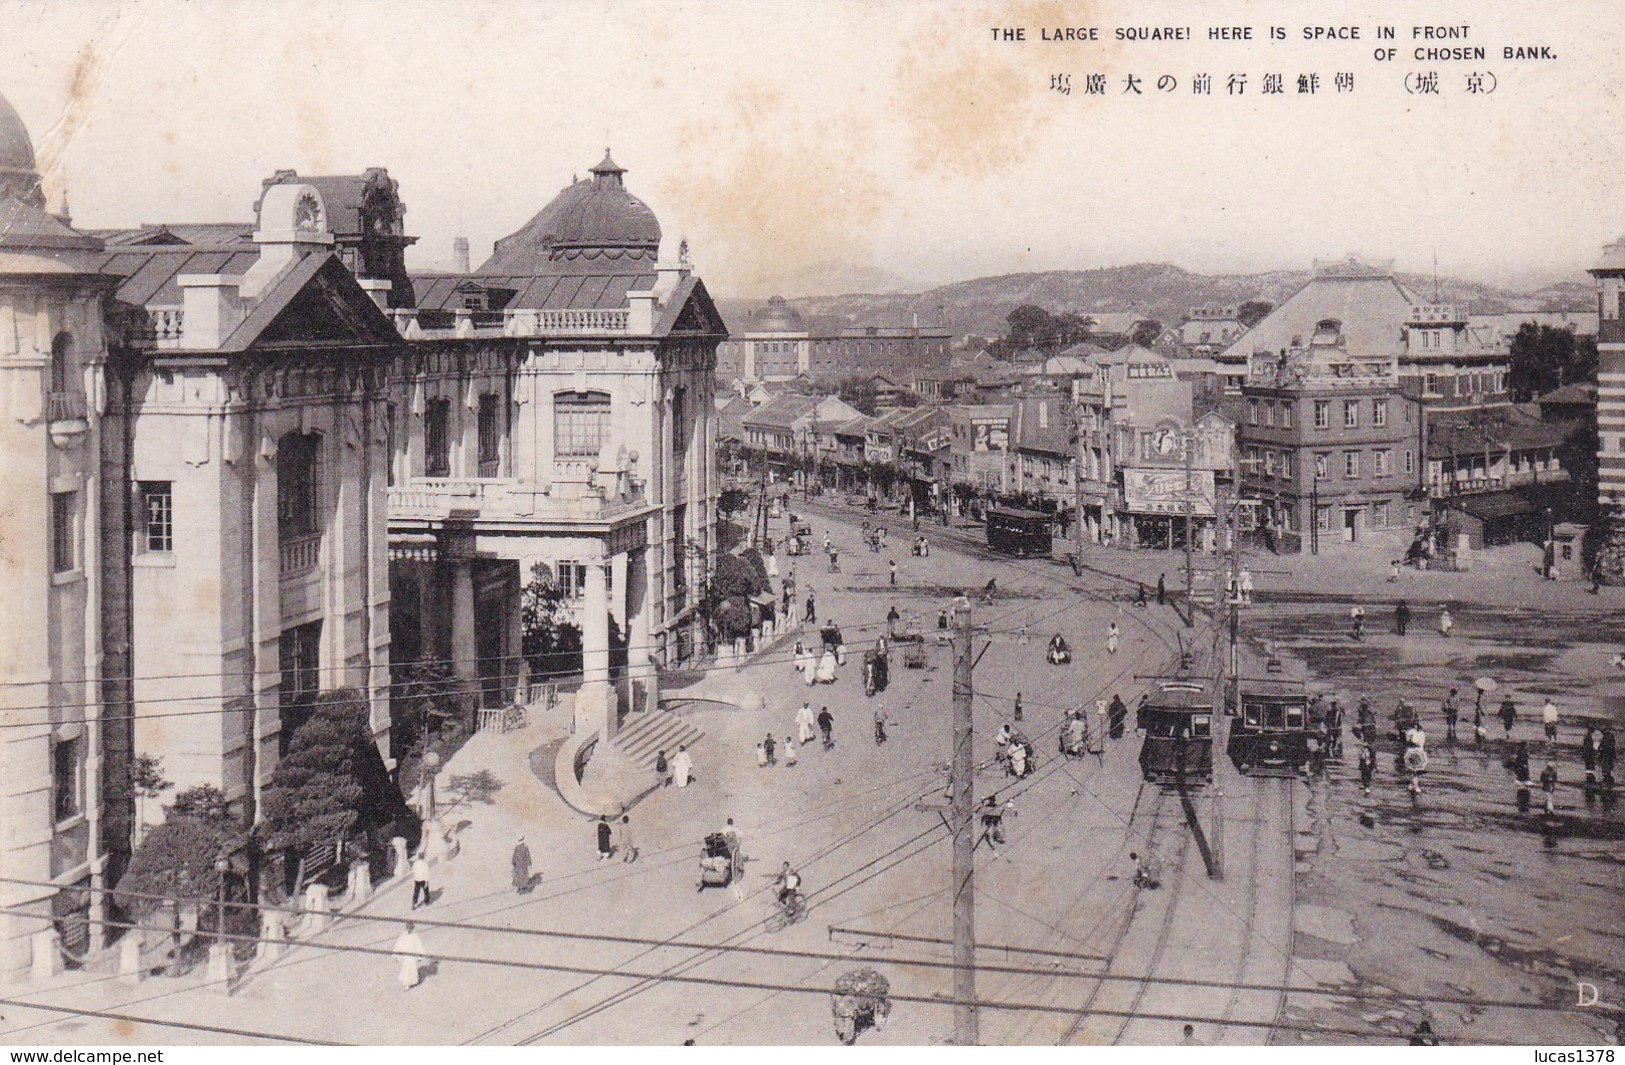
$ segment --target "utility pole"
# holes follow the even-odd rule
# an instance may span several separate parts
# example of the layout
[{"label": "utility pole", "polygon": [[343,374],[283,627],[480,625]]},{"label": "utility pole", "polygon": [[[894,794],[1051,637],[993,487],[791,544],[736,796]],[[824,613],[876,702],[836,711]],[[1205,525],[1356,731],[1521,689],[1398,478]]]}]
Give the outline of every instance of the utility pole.
[{"label": "utility pole", "polygon": [[953,894],[954,1044],[971,1047],[979,1043],[976,998],[976,959],[974,905],[974,784],[972,690],[973,659],[971,609],[967,604],[954,610],[952,645],[954,656],[952,773],[949,817],[953,838]]},{"label": "utility pole", "polygon": [[1185,468],[1185,537],[1186,607],[1185,623],[1188,628],[1194,626],[1194,597],[1193,516],[1193,484],[1195,437],[1194,432],[1188,431],[1184,434]]},{"label": "utility pole", "polygon": [[1318,500],[1318,481],[1320,477],[1317,457],[1317,465],[1311,483],[1311,512],[1310,517],[1311,553],[1318,556],[1319,538],[1320,512]]}]

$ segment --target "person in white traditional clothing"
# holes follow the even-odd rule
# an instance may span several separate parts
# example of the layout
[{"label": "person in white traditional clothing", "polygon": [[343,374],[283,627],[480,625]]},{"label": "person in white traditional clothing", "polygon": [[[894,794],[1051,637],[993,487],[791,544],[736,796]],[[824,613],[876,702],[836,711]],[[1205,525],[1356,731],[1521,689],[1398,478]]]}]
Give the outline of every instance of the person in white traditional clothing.
[{"label": "person in white traditional clothing", "polygon": [[1120,636],[1118,628],[1115,622],[1110,622],[1106,643],[1108,653],[1115,655],[1118,651]]},{"label": "person in white traditional clothing", "polygon": [[796,712],[795,721],[799,743],[805,744],[811,741],[816,735],[816,718],[808,702],[804,701],[803,706]]},{"label": "person in white traditional clothing", "polygon": [[422,940],[415,930],[415,924],[408,922],[392,947],[392,953],[398,960],[397,978],[404,990],[409,990],[419,984],[425,959],[426,950]]},{"label": "person in white traditional clothing", "polygon": [[795,647],[794,658],[794,669],[805,674],[816,667],[816,658],[813,652],[803,646],[802,642],[798,640]]},{"label": "person in white traditional clothing", "polygon": [[686,750],[686,745],[680,745],[679,750],[672,760],[672,769],[674,781],[677,787],[684,788],[691,782],[693,767],[692,757]]},{"label": "person in white traditional clothing", "polygon": [[833,650],[826,650],[820,660],[816,674],[816,681],[824,683],[834,683],[836,679],[837,656]]}]

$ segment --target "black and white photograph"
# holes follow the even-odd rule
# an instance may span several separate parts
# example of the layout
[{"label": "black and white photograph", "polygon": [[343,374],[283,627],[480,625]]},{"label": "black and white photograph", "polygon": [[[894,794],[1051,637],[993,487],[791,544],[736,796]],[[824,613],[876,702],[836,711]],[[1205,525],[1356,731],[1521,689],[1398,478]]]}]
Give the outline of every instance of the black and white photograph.
[{"label": "black and white photograph", "polygon": [[254,1048],[413,1047],[458,1062],[512,1046],[694,1048],[1143,1047],[1239,1062],[1242,1047],[1441,1047],[1455,1056],[1604,1064],[1625,1034],[1625,322],[1625,27],[1615,0],[1009,0],[398,0],[0,0],[0,1043],[15,1061],[229,1062]]}]

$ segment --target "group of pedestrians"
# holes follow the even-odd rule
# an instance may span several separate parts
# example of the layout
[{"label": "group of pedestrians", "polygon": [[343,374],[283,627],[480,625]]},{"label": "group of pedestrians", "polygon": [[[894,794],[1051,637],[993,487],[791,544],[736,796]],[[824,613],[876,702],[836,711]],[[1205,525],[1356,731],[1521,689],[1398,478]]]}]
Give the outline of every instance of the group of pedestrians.
[{"label": "group of pedestrians", "polygon": [[[1529,740],[1514,740],[1519,714],[1516,698],[1509,692],[1504,694],[1494,713],[1502,725],[1506,767],[1512,772],[1516,786],[1516,804],[1521,813],[1530,810],[1533,787],[1540,784],[1546,814],[1556,811],[1555,793],[1560,780],[1558,751],[1560,716],[1555,700],[1547,695],[1539,711],[1542,738],[1549,756],[1538,776],[1533,774]],[[1617,740],[1613,726],[1588,722],[1578,749],[1585,774],[1584,786],[1588,797],[1599,787],[1611,795],[1617,761]],[[1419,715],[1406,699],[1400,699],[1394,722],[1404,744],[1395,767],[1409,774],[1407,788],[1414,800],[1421,795],[1420,778],[1427,765],[1426,732]],[[1357,767],[1362,791],[1368,795],[1377,770],[1377,720],[1369,698],[1360,698],[1354,732],[1359,744]],[[1460,738],[1462,707],[1459,687],[1452,687],[1439,704],[1447,742],[1456,743]],[[1482,748],[1487,739],[1485,687],[1477,687],[1472,713],[1474,747]]]}]

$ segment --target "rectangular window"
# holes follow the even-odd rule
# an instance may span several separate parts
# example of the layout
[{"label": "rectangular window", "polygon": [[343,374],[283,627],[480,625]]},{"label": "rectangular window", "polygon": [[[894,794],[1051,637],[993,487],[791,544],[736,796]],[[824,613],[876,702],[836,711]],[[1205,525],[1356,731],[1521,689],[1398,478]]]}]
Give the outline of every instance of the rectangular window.
[{"label": "rectangular window", "polygon": [[1354,428],[1359,426],[1359,400],[1350,400],[1343,403],[1343,424],[1345,428]]},{"label": "rectangular window", "polygon": [[391,402],[386,404],[385,414],[386,472],[386,486],[392,487],[395,483],[395,452],[397,437],[397,418],[398,414],[396,404]]},{"label": "rectangular window", "polygon": [[1425,373],[1423,379],[1423,385],[1424,393],[1430,395],[1434,395],[1438,394],[1438,387],[1437,374],[1433,373]]},{"label": "rectangular window", "polygon": [[1315,453],[1315,480],[1327,479],[1329,476],[1329,453]]},{"label": "rectangular window", "polygon": [[82,740],[77,737],[70,739],[58,739],[53,745],[52,754],[54,819],[58,823],[71,819],[81,813],[82,801]]},{"label": "rectangular window", "polygon": [[1275,421],[1275,407],[1273,403],[1264,404],[1263,413],[1265,427],[1274,427]]},{"label": "rectangular window", "polygon": [[450,445],[449,434],[450,409],[451,405],[449,400],[438,399],[427,402],[425,413],[425,477],[448,477],[450,473],[449,452]]},{"label": "rectangular window", "polygon": [[1274,477],[1277,467],[1277,451],[1269,450],[1264,453],[1265,465],[1265,472],[1267,476]]},{"label": "rectangular window", "polygon": [[1260,424],[1259,411],[1259,401],[1256,399],[1248,399],[1248,420],[1250,425],[1257,426]]},{"label": "rectangular window", "polygon": [[1379,449],[1374,451],[1374,475],[1381,477],[1389,476],[1392,471],[1392,452],[1388,449]]},{"label": "rectangular window", "polygon": [[555,459],[597,458],[609,436],[611,405],[610,396],[606,393],[561,393],[554,398],[554,429]]},{"label": "rectangular window", "polygon": [[1293,406],[1292,402],[1282,403],[1280,423],[1282,428],[1290,430],[1293,426]]},{"label": "rectangular window", "polygon": [[1345,451],[1344,456],[1345,478],[1350,479],[1359,477],[1360,456],[1360,452],[1356,451]]},{"label": "rectangular window", "polygon": [[1385,427],[1388,423],[1388,401],[1385,399],[1377,399],[1373,401],[1373,425],[1377,427]]},{"label": "rectangular window", "polygon": [[280,722],[279,751],[286,756],[295,731],[309,718],[311,704],[320,690],[320,647],[322,622],[318,620],[283,631],[279,639],[279,660],[280,682],[279,709]]},{"label": "rectangular window", "polygon": [[1372,507],[1370,523],[1373,528],[1387,528],[1389,524],[1389,503],[1385,501],[1374,502]]},{"label": "rectangular window", "polygon": [[1321,506],[1316,509],[1315,520],[1317,530],[1323,532],[1330,531],[1331,525],[1331,506]]},{"label": "rectangular window", "polygon": [[687,451],[690,435],[688,404],[688,393],[686,388],[681,387],[673,389],[672,406],[672,432],[674,456],[680,457]]},{"label": "rectangular window", "polygon": [[1314,405],[1314,428],[1319,429],[1329,428],[1329,416],[1330,402],[1325,400],[1315,400]]},{"label": "rectangular window", "polygon": [[557,583],[560,590],[567,599],[579,599],[585,597],[586,565],[572,560],[561,560],[556,564]]},{"label": "rectangular window", "polygon": [[1404,472],[1408,475],[1414,474],[1415,470],[1415,455],[1413,451],[1408,450],[1404,452]]},{"label": "rectangular window", "polygon": [[1282,476],[1287,479],[1292,479],[1295,475],[1295,454],[1290,451],[1284,451],[1281,456],[1282,461],[1281,464]]},{"label": "rectangular window", "polygon": [[141,542],[144,552],[170,552],[174,551],[172,482],[147,482],[139,482],[140,506],[140,516],[143,524]]},{"label": "rectangular window", "polygon": [[1466,375],[1457,375],[1455,379],[1455,392],[1457,396],[1465,396],[1469,394],[1468,385],[1469,383]]},{"label": "rectangular window", "polygon": [[500,443],[503,428],[501,416],[501,395],[486,393],[480,396],[477,415],[479,478],[494,477],[499,475]]},{"label": "rectangular window", "polygon": [[66,573],[77,569],[77,549],[75,524],[77,513],[77,492],[63,492],[51,494],[51,553],[53,573]]}]

